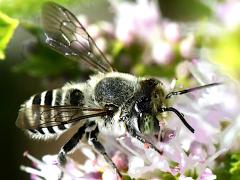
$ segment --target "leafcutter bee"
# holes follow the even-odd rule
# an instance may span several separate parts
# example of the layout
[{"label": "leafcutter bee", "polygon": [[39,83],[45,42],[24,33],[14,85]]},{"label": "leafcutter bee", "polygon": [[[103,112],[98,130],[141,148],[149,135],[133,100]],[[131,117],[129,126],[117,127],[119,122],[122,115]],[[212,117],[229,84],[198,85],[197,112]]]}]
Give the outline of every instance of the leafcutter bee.
[{"label": "leafcutter bee", "polygon": [[162,82],[156,78],[142,77],[137,77],[133,75],[119,72],[112,66],[83,26],[71,12],[63,7],[53,2],[50,2],[43,5],[42,15],[43,25],[46,36],[46,42],[55,50],[64,55],[87,63],[91,69],[98,72],[91,76],[88,81],[81,83],[69,83],[58,89],[48,90],[38,94],[34,95],[21,106],[16,123],[17,127],[24,129],[34,138],[43,139],[55,138],[72,126],[81,121],[82,125],[72,137],[62,147],[58,154],[59,163],[64,165],[66,161],[66,155],[75,148],[84,135],[96,151],[101,154],[116,172],[120,177],[121,174],[105,151],[104,147],[98,139],[99,133],[117,137],[127,134],[161,154],[160,150],[156,148],[153,144],[144,138],[144,134],[154,133],[159,131],[159,120],[164,118],[163,116],[164,112],[172,112],[176,114],[188,130],[194,133],[194,129],[188,124],[183,115],[176,108],[169,106],[169,99],[173,96],[188,93],[192,91],[217,85],[220,83],[214,83],[174,92],[166,92]]}]

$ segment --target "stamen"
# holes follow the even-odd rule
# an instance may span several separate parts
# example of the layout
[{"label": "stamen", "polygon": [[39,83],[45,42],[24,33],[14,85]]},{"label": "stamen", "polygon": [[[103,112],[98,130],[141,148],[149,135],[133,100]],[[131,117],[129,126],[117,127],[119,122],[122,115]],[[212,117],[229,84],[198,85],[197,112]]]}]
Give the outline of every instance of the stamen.
[{"label": "stamen", "polygon": [[34,174],[41,177],[44,177],[42,173],[40,172],[42,171],[39,171],[33,168],[21,165],[20,168],[20,170],[24,171],[30,174]]},{"label": "stamen", "polygon": [[25,151],[23,154],[24,157],[26,157],[34,163],[38,164],[39,165],[44,165],[44,163],[36,158],[29,154],[28,151]]},{"label": "stamen", "polygon": [[170,88],[171,90],[175,90],[174,89],[176,85],[177,79],[175,78],[171,81]]}]

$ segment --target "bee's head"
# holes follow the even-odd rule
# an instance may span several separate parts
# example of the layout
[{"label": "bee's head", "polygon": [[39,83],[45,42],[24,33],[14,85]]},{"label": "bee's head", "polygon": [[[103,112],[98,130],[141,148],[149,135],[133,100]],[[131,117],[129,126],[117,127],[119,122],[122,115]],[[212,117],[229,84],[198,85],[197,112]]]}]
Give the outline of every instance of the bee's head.
[{"label": "bee's head", "polygon": [[174,96],[177,95],[185,94],[193,91],[214,86],[221,84],[222,83],[214,83],[183,90],[179,91],[171,92],[167,94],[164,90],[163,85],[159,80],[151,78],[152,79],[147,79],[140,81],[141,89],[137,97],[139,97],[137,99],[134,107],[139,116],[139,120],[138,124],[140,125],[140,131],[143,133],[152,133],[159,129],[159,120],[157,119],[162,119],[166,116],[164,112],[174,112],[188,129],[193,133],[194,133],[194,129],[188,124],[184,117],[182,113],[181,113],[176,109],[170,106],[169,105],[169,99]]},{"label": "bee's head", "polygon": [[140,83],[141,87],[141,89],[139,93],[138,98],[135,105],[135,109],[139,112],[144,113],[154,114],[154,115],[158,113],[158,109],[162,107],[166,107],[167,105],[167,101],[165,98],[165,93],[163,87],[163,85],[159,80],[151,78],[151,79],[142,80]]},{"label": "bee's head", "polygon": [[143,133],[148,134],[157,132],[159,129],[159,121],[157,117],[159,114],[159,110],[163,107],[167,107],[168,101],[165,97],[166,96],[163,87],[163,85],[159,80],[151,78],[152,79],[146,79],[141,81],[140,84],[141,85],[141,89],[137,97],[137,99],[134,107],[139,116],[138,122],[139,126],[139,130]]}]

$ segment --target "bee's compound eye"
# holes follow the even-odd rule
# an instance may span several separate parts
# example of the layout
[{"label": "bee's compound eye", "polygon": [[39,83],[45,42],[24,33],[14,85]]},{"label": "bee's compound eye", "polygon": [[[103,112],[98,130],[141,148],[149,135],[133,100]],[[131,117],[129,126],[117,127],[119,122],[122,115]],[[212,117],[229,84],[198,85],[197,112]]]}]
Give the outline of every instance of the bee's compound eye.
[{"label": "bee's compound eye", "polygon": [[146,113],[142,113],[144,114],[139,118],[138,122],[139,126],[140,133],[141,132],[145,134],[153,134],[159,131],[160,129],[158,122],[159,122],[155,117],[150,114]]}]

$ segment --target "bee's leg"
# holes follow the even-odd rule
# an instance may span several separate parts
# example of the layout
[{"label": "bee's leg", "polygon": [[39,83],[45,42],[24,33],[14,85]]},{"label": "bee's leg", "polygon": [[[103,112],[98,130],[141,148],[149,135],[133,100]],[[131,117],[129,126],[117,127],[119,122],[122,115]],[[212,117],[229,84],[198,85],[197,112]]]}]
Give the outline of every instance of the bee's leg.
[{"label": "bee's leg", "polygon": [[104,147],[98,140],[97,136],[99,132],[98,127],[97,128],[89,133],[89,142],[94,148],[97,152],[101,154],[109,165],[113,168],[120,178],[122,177],[122,176],[116,166],[112,161],[110,157],[107,154]]},{"label": "bee's leg", "polygon": [[81,139],[85,133],[85,131],[87,127],[86,122],[84,125],[80,127],[76,133],[69,139],[67,143],[63,146],[58,154],[58,159],[60,164],[63,166],[66,164],[66,156],[70,151],[74,149]]},{"label": "bee's leg", "polygon": [[129,125],[126,125],[127,127],[128,132],[130,135],[138,140],[143,143],[146,148],[149,148],[153,149],[161,155],[163,154],[163,152],[155,147],[153,144],[141,136],[134,128]]}]

